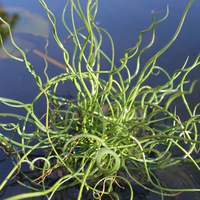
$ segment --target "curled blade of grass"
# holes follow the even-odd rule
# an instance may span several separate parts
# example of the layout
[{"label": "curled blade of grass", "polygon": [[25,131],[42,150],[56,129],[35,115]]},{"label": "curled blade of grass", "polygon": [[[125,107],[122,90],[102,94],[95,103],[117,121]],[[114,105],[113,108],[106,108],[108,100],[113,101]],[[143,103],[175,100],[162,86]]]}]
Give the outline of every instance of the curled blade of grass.
[{"label": "curled blade of grass", "polygon": [[7,55],[13,59],[23,62],[24,62],[27,69],[33,76],[34,77],[37,84],[39,88],[42,87],[42,82],[41,78],[37,75],[36,74],[32,65],[28,62],[25,54],[23,50],[18,47],[15,43],[13,39],[11,29],[9,24],[0,17],[0,21],[1,21],[5,24],[8,29],[11,42],[13,45],[20,53],[23,57],[23,59],[20,59],[8,53],[4,47],[3,46],[2,36],[0,34],[0,39],[3,49]]},{"label": "curled blade of grass", "polygon": [[[96,159],[96,163],[98,168],[103,174],[107,175],[111,175],[115,173],[119,170],[120,166],[120,160],[118,155],[112,150],[106,149],[107,148],[102,148],[98,150]],[[114,163],[114,165],[112,164],[113,166],[106,168],[105,168],[101,166],[102,164],[101,165],[102,161],[102,158],[106,156],[106,155],[108,156],[109,155],[113,156],[114,160],[109,161],[112,163]],[[105,158],[105,165],[107,165],[108,159]]]},{"label": "curled blade of grass", "polygon": [[[38,159],[29,160],[27,152],[36,147],[30,145],[31,135],[24,133],[28,121],[38,126],[35,133],[40,144],[37,148],[43,149],[47,146],[50,150],[46,156],[47,162],[42,169],[41,182],[43,191],[29,194],[25,197],[31,197],[50,194],[50,199],[56,191],[75,185],[80,184],[79,198],[80,200],[85,186],[94,192],[101,193],[96,188],[88,185],[89,178],[99,178],[102,174],[107,181],[108,175],[120,172],[120,165],[123,160],[129,159],[136,170],[143,170],[150,183],[161,191],[152,190],[133,178],[125,163],[121,165],[126,169],[129,176],[144,188],[162,195],[170,195],[166,191],[170,192],[171,188],[162,188],[158,180],[154,181],[152,177],[153,170],[174,165],[184,160],[196,165],[197,161],[193,159],[190,155],[199,143],[197,136],[197,129],[196,124],[199,120],[198,116],[191,116],[188,122],[182,122],[176,115],[176,110],[172,113],[168,109],[176,98],[192,91],[194,82],[191,86],[189,91],[184,91],[182,85],[186,83],[185,78],[190,71],[199,64],[198,58],[190,68],[185,68],[187,59],[182,68],[174,72],[171,78],[165,70],[155,65],[157,58],[171,45],[178,35],[188,10],[193,1],[190,1],[184,12],[178,27],[174,35],[167,45],[163,48],[148,61],[138,78],[137,84],[133,88],[129,88],[131,81],[139,72],[141,54],[154,44],[156,26],[168,16],[168,7],[165,17],[155,23],[155,14],[149,29],[140,32],[136,46],[126,50],[124,56],[121,60],[121,65],[118,69],[114,64],[114,45],[112,39],[108,33],[94,24],[96,14],[98,6],[98,1],[88,1],[86,7],[86,16],[79,2],[67,1],[62,16],[63,23],[70,35],[67,39],[72,37],[75,46],[72,61],[72,67],[69,63],[69,54],[59,39],[56,28],[56,18],[50,10],[44,0],[40,0],[53,27],[53,35],[56,42],[62,50],[67,72],[47,80],[45,86],[38,80],[30,63],[25,62],[28,69],[34,76],[41,90],[31,104],[23,104],[5,99],[1,100],[8,106],[24,108],[27,112],[26,117],[20,116],[19,118],[24,120],[23,130],[19,130],[18,126],[12,125],[10,129],[5,125],[1,125],[8,130],[16,129],[21,137],[21,144],[4,137],[0,138],[6,146],[8,141],[22,147],[25,157],[19,155],[20,164],[24,162],[30,163],[32,168]],[[78,93],[75,103],[66,98],[56,97],[59,82],[69,80],[76,86]],[[150,43],[138,53],[135,73],[131,75],[127,66],[128,60],[135,56],[142,40],[142,35],[152,29],[152,37]],[[150,75],[155,75],[154,68],[164,73],[168,81],[161,86],[153,88],[147,85],[141,86]],[[45,96],[47,105],[46,112],[43,116],[47,119],[44,126],[35,115],[33,108],[34,104],[43,94]],[[64,167],[70,173],[60,178],[53,186],[46,186],[45,177],[60,166]],[[101,50],[102,32],[106,33],[111,43],[112,53],[111,59]],[[71,3],[71,14],[73,31],[69,30],[64,20],[65,11],[69,3]],[[109,70],[101,71],[100,60],[101,54],[111,65]],[[150,128],[151,123],[160,123],[168,119],[173,120],[173,126],[159,125],[160,129],[155,126]],[[75,22],[74,11],[86,26],[77,30]],[[184,154],[174,158],[169,150],[174,147],[179,148]],[[180,84],[174,89],[174,82],[181,73],[186,73]],[[184,142],[190,144],[188,152],[180,146]],[[164,106],[159,105],[167,95],[171,95]],[[61,107],[63,102],[69,105],[69,110],[63,111]],[[128,77],[125,81],[120,74],[124,68]],[[99,78],[103,74],[108,74],[108,82]],[[19,115],[5,113],[0,115],[16,117]],[[164,146],[162,151],[157,149],[157,143]],[[52,166],[48,165],[53,158],[57,162]],[[102,108],[106,103],[109,110],[104,112]],[[72,183],[67,186],[61,185],[73,179]],[[154,118],[158,114],[165,115],[158,119]],[[81,32],[84,28],[87,32],[85,37]],[[86,72],[83,72],[83,61],[86,66]],[[152,152],[156,154],[155,158],[148,155]],[[137,111],[142,108],[142,113],[138,116]],[[50,101],[52,101],[54,108],[50,109]],[[119,83],[113,76],[118,75]],[[13,198],[23,198],[22,194]],[[141,101],[135,101],[141,95]],[[78,59],[77,67],[74,58]],[[112,182],[109,187],[110,192],[112,188]],[[188,102],[184,101],[186,108]],[[85,42],[81,45],[82,38]],[[89,86],[85,79],[89,80]],[[46,167],[52,167],[46,171]],[[74,112],[78,111],[77,117]],[[131,184],[127,182],[131,189]],[[198,105],[193,112],[197,110]],[[148,113],[151,108],[152,112]]]},{"label": "curled blade of grass", "polygon": [[[145,65],[143,69],[144,72],[149,66],[150,65],[155,61],[155,58],[161,56],[171,45],[175,40],[177,37],[178,36],[183,24],[188,11],[194,0],[191,0],[188,4],[184,12],[177,28],[172,38],[171,39],[161,50],[157,52],[157,54],[152,57]],[[127,101],[130,101],[130,105],[132,105],[135,99],[135,98],[137,95],[138,90],[141,82],[142,82],[143,74],[144,73],[142,73],[139,78],[136,85],[138,86],[136,87],[135,87],[131,90],[129,94],[129,99],[128,97]]]}]

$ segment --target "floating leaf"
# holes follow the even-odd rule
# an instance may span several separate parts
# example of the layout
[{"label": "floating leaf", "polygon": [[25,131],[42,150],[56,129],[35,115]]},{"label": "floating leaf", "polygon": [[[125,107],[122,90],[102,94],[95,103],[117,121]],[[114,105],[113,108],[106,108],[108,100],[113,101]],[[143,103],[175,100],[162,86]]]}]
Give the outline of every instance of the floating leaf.
[{"label": "floating leaf", "polygon": [[32,13],[29,11],[24,9],[24,8],[9,7],[4,10],[9,14],[18,14],[20,19],[19,20],[13,31],[15,32],[22,33],[28,33],[37,36],[45,37],[48,36],[49,32],[49,23],[46,19],[41,16],[37,14]]},{"label": "floating leaf", "polygon": [[[41,16],[37,14],[32,13],[29,11],[22,8],[13,7],[10,7],[3,9],[0,10],[0,14],[4,16],[3,18],[10,24],[13,34],[13,38],[15,42],[20,48],[26,52],[27,52],[34,48],[35,47],[37,42],[33,39],[33,40],[29,39],[35,36],[44,37],[48,36],[49,32],[49,23],[46,19]],[[8,31],[7,27],[2,24],[1,23],[0,29],[0,33],[2,36],[4,40],[3,44],[6,50],[11,54],[17,57],[21,55],[19,51],[15,48],[8,37]],[[4,49],[0,49],[0,59],[6,59],[11,57],[7,56],[3,50]],[[14,15],[16,20],[12,20]]]}]

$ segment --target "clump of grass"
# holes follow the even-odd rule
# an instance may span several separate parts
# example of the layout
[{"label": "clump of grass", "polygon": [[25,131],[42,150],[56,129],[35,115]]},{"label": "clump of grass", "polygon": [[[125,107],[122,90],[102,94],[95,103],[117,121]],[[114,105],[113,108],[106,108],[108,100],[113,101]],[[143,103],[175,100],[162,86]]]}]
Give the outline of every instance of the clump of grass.
[{"label": "clump of grass", "polygon": [[[170,41],[147,62],[140,71],[140,56],[153,45],[155,38],[155,30],[157,25],[167,18],[169,10],[167,6],[166,15],[157,22],[155,13],[150,27],[140,32],[136,45],[124,52],[124,56],[121,60],[121,65],[117,67],[114,63],[115,49],[111,36],[103,29],[97,26],[94,22],[98,7],[98,0],[93,1],[88,0],[86,11],[82,10],[79,0],[75,1],[67,1],[62,14],[62,22],[69,34],[66,40],[74,40],[74,51],[71,57],[58,36],[55,16],[49,9],[44,0],[39,0],[46,11],[48,18],[52,25],[54,39],[63,52],[63,56],[66,66],[66,72],[49,79],[45,69],[47,81],[43,83],[40,76],[36,74],[34,68],[27,59],[25,54],[13,41],[9,24],[1,18],[2,22],[7,26],[12,43],[22,54],[22,59],[9,54],[3,46],[2,47],[9,57],[24,63],[27,69],[33,76],[41,92],[35,98],[32,103],[26,104],[18,101],[0,97],[0,101],[8,106],[24,108],[27,112],[26,116],[6,113],[0,113],[0,116],[17,118],[23,120],[23,126],[14,123],[0,124],[3,129],[10,132],[14,132],[20,136],[21,142],[16,141],[1,134],[0,139],[2,145],[18,157],[14,167],[0,186],[1,190],[17,169],[33,185],[27,186],[32,192],[15,196],[11,199],[20,199],[45,195],[50,199],[57,192],[78,185],[80,186],[77,199],[81,199],[84,189],[92,191],[94,199],[100,199],[104,195],[118,196],[113,189],[114,185],[120,186],[122,182],[130,189],[130,199],[133,199],[133,181],[148,190],[163,195],[174,195],[186,191],[199,191],[199,189],[176,189],[163,187],[154,173],[156,169],[166,168],[182,161],[193,163],[199,170],[198,161],[191,156],[192,152],[197,152],[199,143],[197,125],[200,116],[196,114],[199,104],[192,111],[184,95],[191,93],[196,81],[192,83],[188,92],[184,90],[188,73],[199,64],[199,54],[191,66],[186,68],[187,60],[181,69],[176,69],[171,77],[163,68],[156,65],[157,59],[167,50],[177,37],[180,31],[187,13],[193,1],[191,0],[185,10],[176,31]],[[64,82],[74,85],[77,91],[77,95],[75,100],[59,97],[56,89]],[[173,101],[178,98],[182,100],[190,116],[187,121],[182,121],[172,106]],[[34,114],[34,106],[38,99],[44,95],[46,101],[46,112],[41,120]],[[162,72],[168,80],[165,84],[153,87],[145,83],[149,76],[159,76]],[[107,35],[111,43],[112,57],[108,57],[101,48],[103,39],[102,33]],[[22,172],[21,166],[24,162],[29,164],[31,170],[37,170],[38,177],[33,178]],[[145,47],[140,49],[143,34],[152,31],[151,42]],[[70,30],[65,21],[65,11],[70,5],[71,9],[71,17],[73,30]],[[136,55],[137,60],[134,73],[130,73],[127,62]],[[110,63],[110,69],[102,70],[100,62],[101,55]],[[74,13],[78,14],[85,26],[76,28]],[[35,150],[41,150],[45,155],[33,158],[29,158]],[[26,133],[27,124],[33,124],[37,129],[32,133]],[[47,178],[57,171],[53,183],[49,184]],[[183,77],[178,85],[174,84],[178,77]],[[172,152],[176,148],[181,152],[177,156]],[[164,123],[167,119],[172,122],[170,126]],[[139,180],[136,175],[142,175],[144,181]],[[126,78],[122,77],[122,70],[126,72]],[[101,75],[107,75],[107,80],[102,79]],[[146,185],[148,181],[155,189]],[[136,80],[135,85],[130,84]],[[85,30],[85,36],[81,30]],[[19,180],[19,184],[25,185]]]}]

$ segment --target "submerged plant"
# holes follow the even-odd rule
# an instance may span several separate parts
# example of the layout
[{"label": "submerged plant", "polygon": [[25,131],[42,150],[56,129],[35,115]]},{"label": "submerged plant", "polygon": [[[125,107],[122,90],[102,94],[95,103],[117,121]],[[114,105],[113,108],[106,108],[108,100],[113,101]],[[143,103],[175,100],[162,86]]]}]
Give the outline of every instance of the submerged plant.
[{"label": "submerged plant", "polygon": [[[183,161],[192,163],[200,170],[198,164],[199,160],[192,157],[192,152],[199,152],[199,145],[197,125],[199,118],[197,111],[199,104],[192,111],[188,104],[185,95],[191,93],[196,81],[192,83],[189,90],[185,91],[184,87],[188,73],[200,64],[198,55],[191,67],[186,67],[188,59],[187,58],[182,68],[175,70],[171,77],[163,68],[156,65],[157,60],[170,46],[176,40],[193,0],[188,3],[176,31],[170,41],[147,62],[141,70],[140,61],[141,55],[153,45],[155,38],[155,30],[157,25],[167,18],[169,12],[167,7],[166,15],[157,22],[154,15],[150,27],[140,32],[135,46],[125,51],[124,56],[120,61],[121,65],[117,67],[114,63],[115,50],[112,39],[108,32],[94,23],[98,7],[98,0],[88,0],[85,13],[78,1],[68,0],[63,10],[62,17],[62,22],[69,34],[65,41],[73,39],[74,51],[72,57],[58,37],[55,16],[49,9],[44,0],[39,0],[46,11],[48,18],[52,25],[54,39],[63,52],[63,58],[66,65],[66,72],[52,78],[48,78],[45,67],[46,83],[42,82],[40,76],[36,74],[34,68],[27,59],[25,54],[14,42],[9,24],[0,17],[1,21],[5,24],[9,31],[11,42],[21,54],[23,58],[16,57],[8,53],[3,45],[2,37],[0,36],[2,47],[9,57],[24,63],[27,69],[33,76],[41,92],[35,98],[32,102],[27,104],[14,100],[0,97],[0,101],[4,104],[11,107],[23,108],[27,112],[25,116],[7,113],[0,113],[0,116],[17,118],[21,120],[20,123],[0,123],[1,127],[6,131],[13,132],[13,138],[0,134],[1,147],[7,152],[12,152],[17,158],[15,165],[0,186],[0,190],[4,189],[6,182],[17,172],[22,174],[31,184],[26,186],[23,182],[17,181],[32,191],[25,194],[20,194],[8,199],[20,199],[45,195],[50,200],[56,192],[79,185],[79,191],[77,199],[81,199],[84,191],[92,191],[94,199],[101,199],[103,195],[109,195],[118,199],[118,195],[114,189],[115,186],[122,188],[129,187],[131,200],[134,196],[133,189],[133,183],[137,183],[149,191],[168,196],[175,195],[185,191],[200,191],[200,189],[187,188],[177,189],[163,187],[155,173],[156,169],[163,169],[177,164]],[[77,95],[75,100],[65,98],[57,96],[57,89],[63,82],[74,85],[77,91]],[[177,97],[183,102],[190,118],[186,121],[182,121],[178,115],[176,109],[172,104]],[[34,112],[34,105],[42,95],[46,100],[46,112],[40,120]],[[167,79],[165,84],[154,87],[149,86],[145,82],[149,76],[158,76],[162,73]],[[111,44],[112,56],[110,59],[101,48],[103,39],[102,33],[107,35]],[[151,42],[145,47],[140,49],[143,34],[152,31]],[[70,6],[73,30],[70,30],[65,21],[65,11]],[[21,170],[22,163],[28,163],[31,170],[34,170],[37,177],[30,176]],[[135,56],[137,58],[134,74],[130,73],[127,62]],[[103,56],[110,65],[110,69],[102,70],[100,60]],[[74,18],[75,12],[83,22],[83,27],[77,29]],[[27,127],[31,124],[37,127],[33,133],[27,133]],[[36,150],[40,150],[41,155],[34,158],[30,156]],[[174,82],[181,76],[181,81],[177,86]],[[20,142],[13,139],[17,133],[20,138]],[[126,77],[122,76],[122,70],[126,72]],[[103,79],[102,75],[107,75],[107,79]],[[50,182],[53,173],[55,178]],[[19,126],[22,120],[24,125]],[[132,81],[136,82],[133,87]],[[171,124],[165,123],[167,120]]]}]

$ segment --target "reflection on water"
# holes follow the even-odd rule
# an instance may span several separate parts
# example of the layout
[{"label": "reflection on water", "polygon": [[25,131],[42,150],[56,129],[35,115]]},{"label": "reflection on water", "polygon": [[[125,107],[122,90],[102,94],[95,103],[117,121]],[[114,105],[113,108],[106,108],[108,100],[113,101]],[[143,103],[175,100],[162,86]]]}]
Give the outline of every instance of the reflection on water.
[{"label": "reflection on water", "polygon": [[[15,13],[14,13],[10,15],[6,12],[2,6],[0,4],[0,14],[1,18],[10,24],[11,30],[15,25],[16,23],[19,19],[19,15]],[[3,40],[5,40],[9,33],[8,30],[8,29],[0,20],[0,32]]]}]

